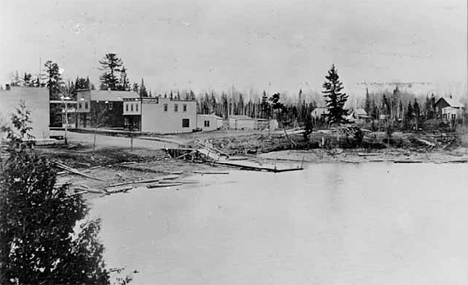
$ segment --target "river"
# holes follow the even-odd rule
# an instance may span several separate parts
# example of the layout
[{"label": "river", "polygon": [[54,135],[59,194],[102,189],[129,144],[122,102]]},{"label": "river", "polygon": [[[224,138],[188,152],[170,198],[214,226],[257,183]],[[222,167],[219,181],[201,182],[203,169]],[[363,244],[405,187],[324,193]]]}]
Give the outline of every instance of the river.
[{"label": "river", "polygon": [[366,164],[310,164],[304,171],[274,174],[262,172],[233,171],[228,175],[202,175],[189,178],[201,180],[199,184],[182,186],[174,189],[136,189],[126,194],[120,194],[94,200],[92,215],[102,217],[101,238],[106,248],[105,255],[108,266],[125,266],[139,271],[132,284],[358,284],[468,284],[468,166],[461,164],[408,164],[370,163]]}]

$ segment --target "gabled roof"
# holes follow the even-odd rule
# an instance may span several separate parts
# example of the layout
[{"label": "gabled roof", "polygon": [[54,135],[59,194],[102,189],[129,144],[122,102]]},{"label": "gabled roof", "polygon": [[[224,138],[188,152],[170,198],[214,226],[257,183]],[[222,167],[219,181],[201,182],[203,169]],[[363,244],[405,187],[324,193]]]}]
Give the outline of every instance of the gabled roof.
[{"label": "gabled roof", "polygon": [[364,109],[360,108],[358,109],[354,109],[354,111],[356,114],[366,116],[367,114],[367,113]]},{"label": "gabled roof", "polygon": [[451,98],[442,97],[437,100],[436,105],[440,100],[444,100],[450,107],[459,108],[463,108],[464,106],[460,102],[456,100]]},{"label": "gabled roof", "polygon": [[133,91],[119,91],[97,90],[91,90],[91,100],[94,101],[116,101],[118,102],[123,101],[123,98],[140,98],[139,94]]}]

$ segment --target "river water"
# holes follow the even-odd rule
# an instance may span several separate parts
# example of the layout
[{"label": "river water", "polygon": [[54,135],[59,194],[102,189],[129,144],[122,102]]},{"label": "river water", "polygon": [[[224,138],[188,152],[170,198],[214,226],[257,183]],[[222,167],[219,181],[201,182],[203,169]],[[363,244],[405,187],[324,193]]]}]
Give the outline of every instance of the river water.
[{"label": "river water", "polygon": [[233,171],[228,175],[200,175],[189,179],[200,179],[200,184],[183,186],[173,189],[136,189],[126,194],[113,195],[93,201],[93,216],[102,217],[101,239],[106,247],[105,256],[108,266],[125,266],[139,271],[132,284],[363,284],[468,284],[468,166],[461,164],[401,164],[372,163],[368,164],[315,164],[307,166],[304,171],[274,174],[261,172]]}]

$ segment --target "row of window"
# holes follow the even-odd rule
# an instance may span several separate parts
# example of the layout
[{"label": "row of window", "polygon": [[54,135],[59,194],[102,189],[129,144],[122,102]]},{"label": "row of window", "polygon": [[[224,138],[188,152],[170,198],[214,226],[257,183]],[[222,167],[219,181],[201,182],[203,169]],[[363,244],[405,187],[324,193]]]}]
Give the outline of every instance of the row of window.
[{"label": "row of window", "polygon": [[[168,112],[168,104],[164,104],[164,112]],[[174,112],[178,112],[178,104],[174,104]],[[183,112],[187,112],[187,104],[183,104]]]},{"label": "row of window", "polygon": [[[89,105],[88,106],[88,102],[84,102],[84,104],[81,102],[79,102],[78,105],[78,109],[83,109],[83,105],[84,105],[84,109],[88,109]],[[108,109],[111,110],[113,109],[113,102],[109,102],[107,105]]]},{"label": "row of window", "polygon": [[129,105],[130,107],[130,112],[133,112],[134,110],[134,105],[135,107],[135,111],[138,112],[139,110],[139,104],[137,103],[133,104],[133,103],[129,104],[125,104],[125,111],[128,112],[129,112]]}]

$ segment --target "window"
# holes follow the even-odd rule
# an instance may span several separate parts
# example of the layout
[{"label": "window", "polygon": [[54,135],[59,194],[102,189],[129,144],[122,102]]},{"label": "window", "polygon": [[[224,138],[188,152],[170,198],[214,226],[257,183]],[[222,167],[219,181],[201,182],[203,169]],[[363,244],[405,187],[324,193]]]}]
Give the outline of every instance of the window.
[{"label": "window", "polygon": [[452,114],[452,120],[455,120],[456,118],[456,114]]},{"label": "window", "polygon": [[168,110],[168,104],[164,104],[164,112],[167,112]]},{"label": "window", "polygon": [[188,119],[182,119],[182,127],[184,128],[188,128],[190,124],[190,120]]},{"label": "window", "polygon": [[109,102],[109,106],[108,104],[109,110],[111,110],[113,109],[113,102]]},{"label": "window", "polygon": [[139,105],[137,104],[136,103],[135,108],[136,112],[140,111],[139,110]]},{"label": "window", "polygon": [[88,109],[88,102],[85,102],[85,109]]},{"label": "window", "polygon": [[187,104],[183,104],[183,112],[187,112]]},{"label": "window", "polygon": [[128,112],[129,110],[129,106],[128,108],[129,104],[127,104],[129,103],[125,104],[125,111]]},{"label": "window", "polygon": [[205,120],[204,123],[204,127],[209,127],[210,125],[210,121],[209,120]]},{"label": "window", "polygon": [[132,113],[133,111],[133,105],[135,104],[131,104],[130,109]]},{"label": "window", "polygon": [[178,112],[178,104],[174,104],[174,112]]},{"label": "window", "polygon": [[78,108],[81,109],[82,109],[82,103],[80,101]]}]

